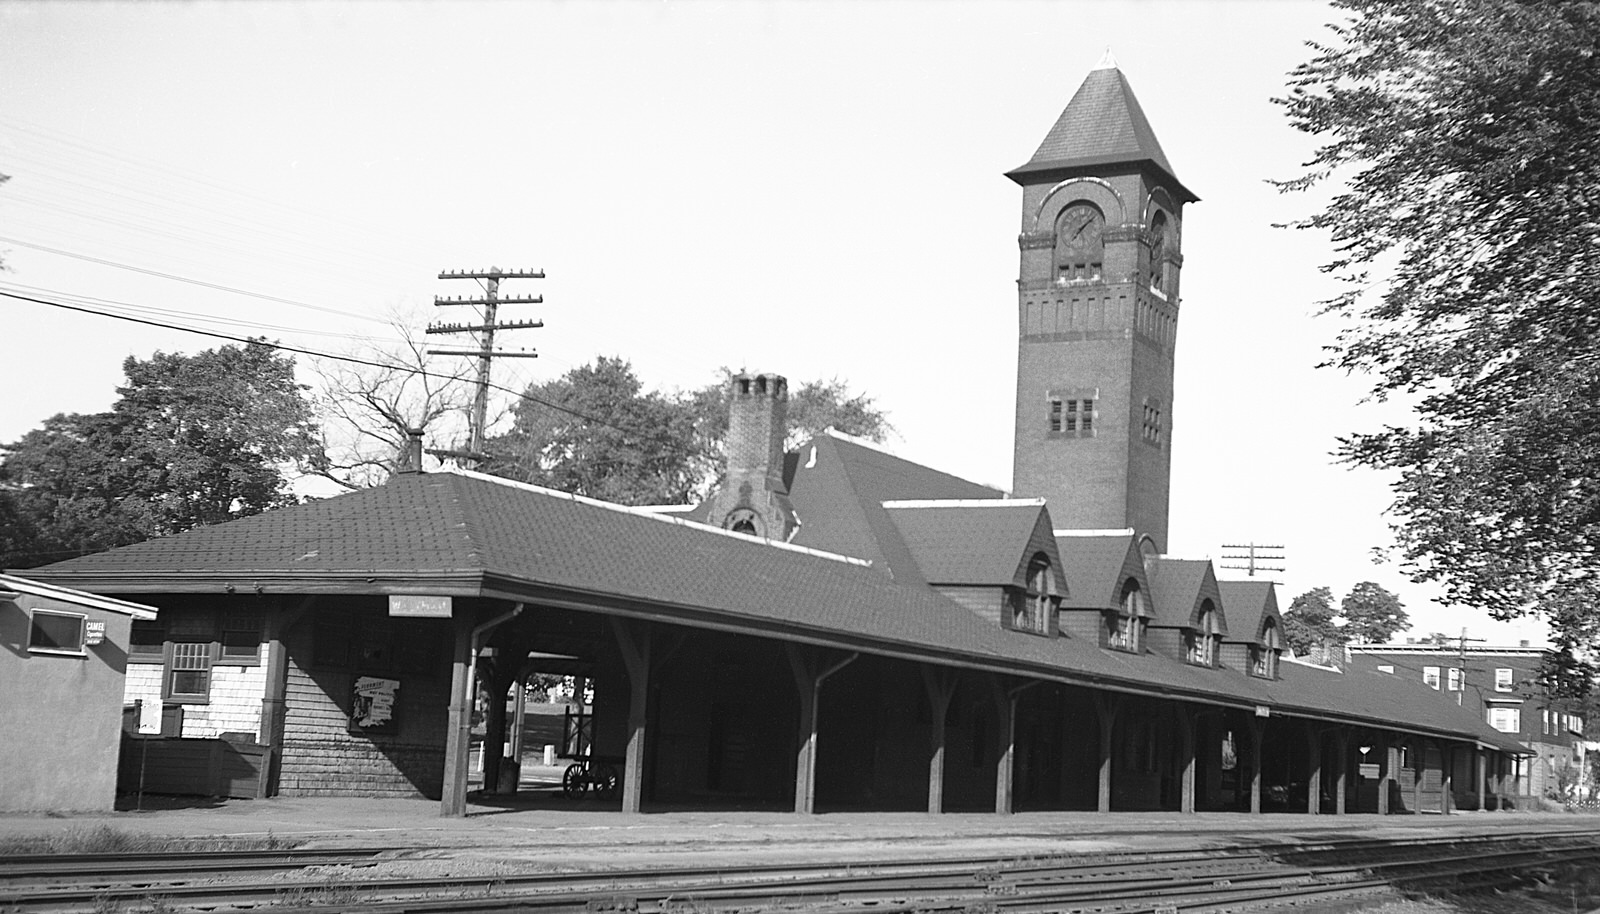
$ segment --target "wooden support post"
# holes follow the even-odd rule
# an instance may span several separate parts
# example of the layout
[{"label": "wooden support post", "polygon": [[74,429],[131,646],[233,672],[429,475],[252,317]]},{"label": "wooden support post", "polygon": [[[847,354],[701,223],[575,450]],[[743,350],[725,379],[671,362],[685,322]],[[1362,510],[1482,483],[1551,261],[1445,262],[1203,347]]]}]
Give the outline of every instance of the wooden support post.
[{"label": "wooden support post", "polygon": [[1180,740],[1180,760],[1182,764],[1180,775],[1180,812],[1186,814],[1196,813],[1196,760],[1197,756],[1196,741],[1196,717],[1180,702],[1175,708]]},{"label": "wooden support post", "polygon": [[1017,701],[1022,691],[1039,683],[1035,681],[1009,687],[1006,678],[992,673],[989,678],[991,697],[997,715],[996,750],[996,791],[995,810],[997,814],[1007,815],[1013,812],[1016,744],[1015,723]]},{"label": "wooden support post", "polygon": [[1250,763],[1250,813],[1259,815],[1262,810],[1262,780],[1261,773],[1262,757],[1261,746],[1264,728],[1263,719],[1254,716],[1251,720],[1250,732],[1251,736]]},{"label": "wooden support post", "polygon": [[1412,762],[1413,780],[1411,804],[1410,808],[1413,813],[1421,813],[1421,797],[1426,767],[1427,754],[1425,741],[1415,738],[1409,742],[1412,756]]},{"label": "wooden support post", "polygon": [[1487,750],[1475,747],[1472,751],[1473,764],[1476,781],[1477,810],[1482,811],[1488,810],[1487,797]]},{"label": "wooden support post", "polygon": [[930,734],[928,788],[928,813],[933,814],[942,813],[942,802],[944,787],[946,744],[946,720],[949,706],[957,686],[958,678],[957,672],[949,668],[922,666],[921,671],[930,706]]},{"label": "wooden support post", "polygon": [[828,665],[828,656],[820,650],[786,642],[785,648],[800,698],[800,708],[797,748],[794,809],[795,813],[810,814],[814,812],[818,727],[817,705],[821,686],[824,680],[856,659],[859,654],[853,653]]},{"label": "wooden support post", "polygon": [[1334,789],[1334,815],[1345,815],[1347,811],[1347,780],[1349,768],[1348,732],[1343,728],[1335,729],[1334,740],[1335,756],[1336,756],[1333,785]]},{"label": "wooden support post", "polygon": [[1451,813],[1454,805],[1453,798],[1453,765],[1455,749],[1441,742],[1440,747],[1441,771],[1441,785],[1440,812],[1447,815]]},{"label": "wooden support post", "polygon": [[287,634],[314,604],[317,596],[311,595],[303,598],[291,608],[275,607],[266,613],[264,639],[267,646],[267,665],[257,741],[266,748],[263,797],[276,796],[279,790],[287,707],[286,702],[288,670]]},{"label": "wooden support post", "polygon": [[450,702],[447,717],[447,734],[440,815],[450,817],[460,817],[466,815],[466,796],[468,783],[471,714],[474,686],[471,676],[473,617],[463,610],[453,618],[454,644],[452,656]]},{"label": "wooden support post", "polygon": [[1093,697],[1099,725],[1099,771],[1097,808],[1099,812],[1109,812],[1111,808],[1112,789],[1112,742],[1115,720],[1120,708],[1120,695],[1094,692]]},{"label": "wooden support post", "polygon": [[1388,742],[1388,737],[1384,736],[1379,746],[1379,775],[1377,789],[1377,814],[1387,816],[1390,812],[1390,793],[1395,774],[1395,749]]},{"label": "wooden support post", "polygon": [[1307,790],[1307,813],[1313,815],[1320,814],[1320,798],[1322,778],[1322,736],[1312,721],[1306,721],[1307,772],[1306,776]]},{"label": "wooden support post", "polygon": [[627,620],[612,616],[609,620],[625,664],[630,686],[628,737],[624,763],[622,812],[637,813],[641,811],[647,722],[649,677],[651,660],[652,631],[648,622]]}]

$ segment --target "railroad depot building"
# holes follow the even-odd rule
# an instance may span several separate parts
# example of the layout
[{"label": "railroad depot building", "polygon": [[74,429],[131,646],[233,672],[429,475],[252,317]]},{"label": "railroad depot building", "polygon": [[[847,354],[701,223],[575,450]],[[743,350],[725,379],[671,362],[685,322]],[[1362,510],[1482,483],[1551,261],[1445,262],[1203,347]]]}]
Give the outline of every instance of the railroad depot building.
[{"label": "railroad depot building", "polygon": [[1378,672],[1321,668],[1284,658],[1281,617],[1270,583],[1218,581],[1210,564],[1165,555],[1182,210],[1197,198],[1177,181],[1122,73],[1108,63],[1092,72],[1030,160],[1008,175],[1023,188],[1014,494],[975,484],[831,432],[784,452],[786,381],[776,374],[742,373],[730,379],[729,470],[721,487],[699,506],[628,508],[465,471],[399,473],[385,485],[32,570],[29,578],[156,604],[161,616],[132,633],[128,698],[145,698],[144,740],[248,743],[262,750],[259,793],[438,796],[444,814],[464,813],[474,677],[493,682],[492,709],[520,676],[539,670],[581,675],[593,682],[592,753],[618,759],[623,808],[791,808],[795,810],[1284,810],[1333,813],[1502,808],[1525,789],[1512,777],[1520,743],[1418,683]]}]

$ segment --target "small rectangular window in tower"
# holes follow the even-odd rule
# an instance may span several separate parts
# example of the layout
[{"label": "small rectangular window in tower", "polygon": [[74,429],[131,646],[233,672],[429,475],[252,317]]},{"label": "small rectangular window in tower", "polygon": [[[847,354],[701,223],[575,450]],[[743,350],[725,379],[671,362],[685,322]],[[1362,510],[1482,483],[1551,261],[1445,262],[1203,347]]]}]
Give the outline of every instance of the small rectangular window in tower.
[{"label": "small rectangular window in tower", "polygon": [[1158,401],[1146,399],[1143,409],[1143,428],[1142,432],[1143,440],[1157,447],[1161,445],[1162,428],[1161,419],[1161,412]]},{"label": "small rectangular window in tower", "polygon": [[1063,431],[1068,432],[1076,432],[1078,429],[1078,400],[1066,400],[1066,414],[1064,420]]},{"label": "small rectangular window in tower", "polygon": [[1050,433],[1060,433],[1063,429],[1063,400],[1052,396],[1049,400],[1049,421],[1048,428]]},{"label": "small rectangular window in tower", "polygon": [[1080,427],[1083,432],[1089,432],[1093,430],[1094,405],[1094,400],[1090,399],[1081,400],[1081,416]]}]

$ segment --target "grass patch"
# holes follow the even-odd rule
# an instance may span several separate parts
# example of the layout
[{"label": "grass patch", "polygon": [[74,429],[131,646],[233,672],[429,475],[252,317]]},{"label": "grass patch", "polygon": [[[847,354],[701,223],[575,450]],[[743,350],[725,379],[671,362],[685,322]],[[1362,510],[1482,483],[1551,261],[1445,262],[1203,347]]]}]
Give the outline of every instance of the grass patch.
[{"label": "grass patch", "polygon": [[213,851],[248,850],[281,850],[293,847],[296,842],[278,838],[270,834],[263,838],[215,837],[165,837],[129,832],[106,825],[72,829],[61,833],[49,835],[0,838],[0,856],[152,853],[199,853]]}]

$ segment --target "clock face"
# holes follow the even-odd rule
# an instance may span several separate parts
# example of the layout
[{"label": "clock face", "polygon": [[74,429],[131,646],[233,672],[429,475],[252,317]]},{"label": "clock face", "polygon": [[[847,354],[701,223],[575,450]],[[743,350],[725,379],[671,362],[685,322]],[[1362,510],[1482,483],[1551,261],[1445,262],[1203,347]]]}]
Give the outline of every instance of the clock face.
[{"label": "clock face", "polygon": [[1085,252],[1101,249],[1105,222],[1104,217],[1096,207],[1084,204],[1077,204],[1066,209],[1057,222],[1057,248],[1062,251]]}]

